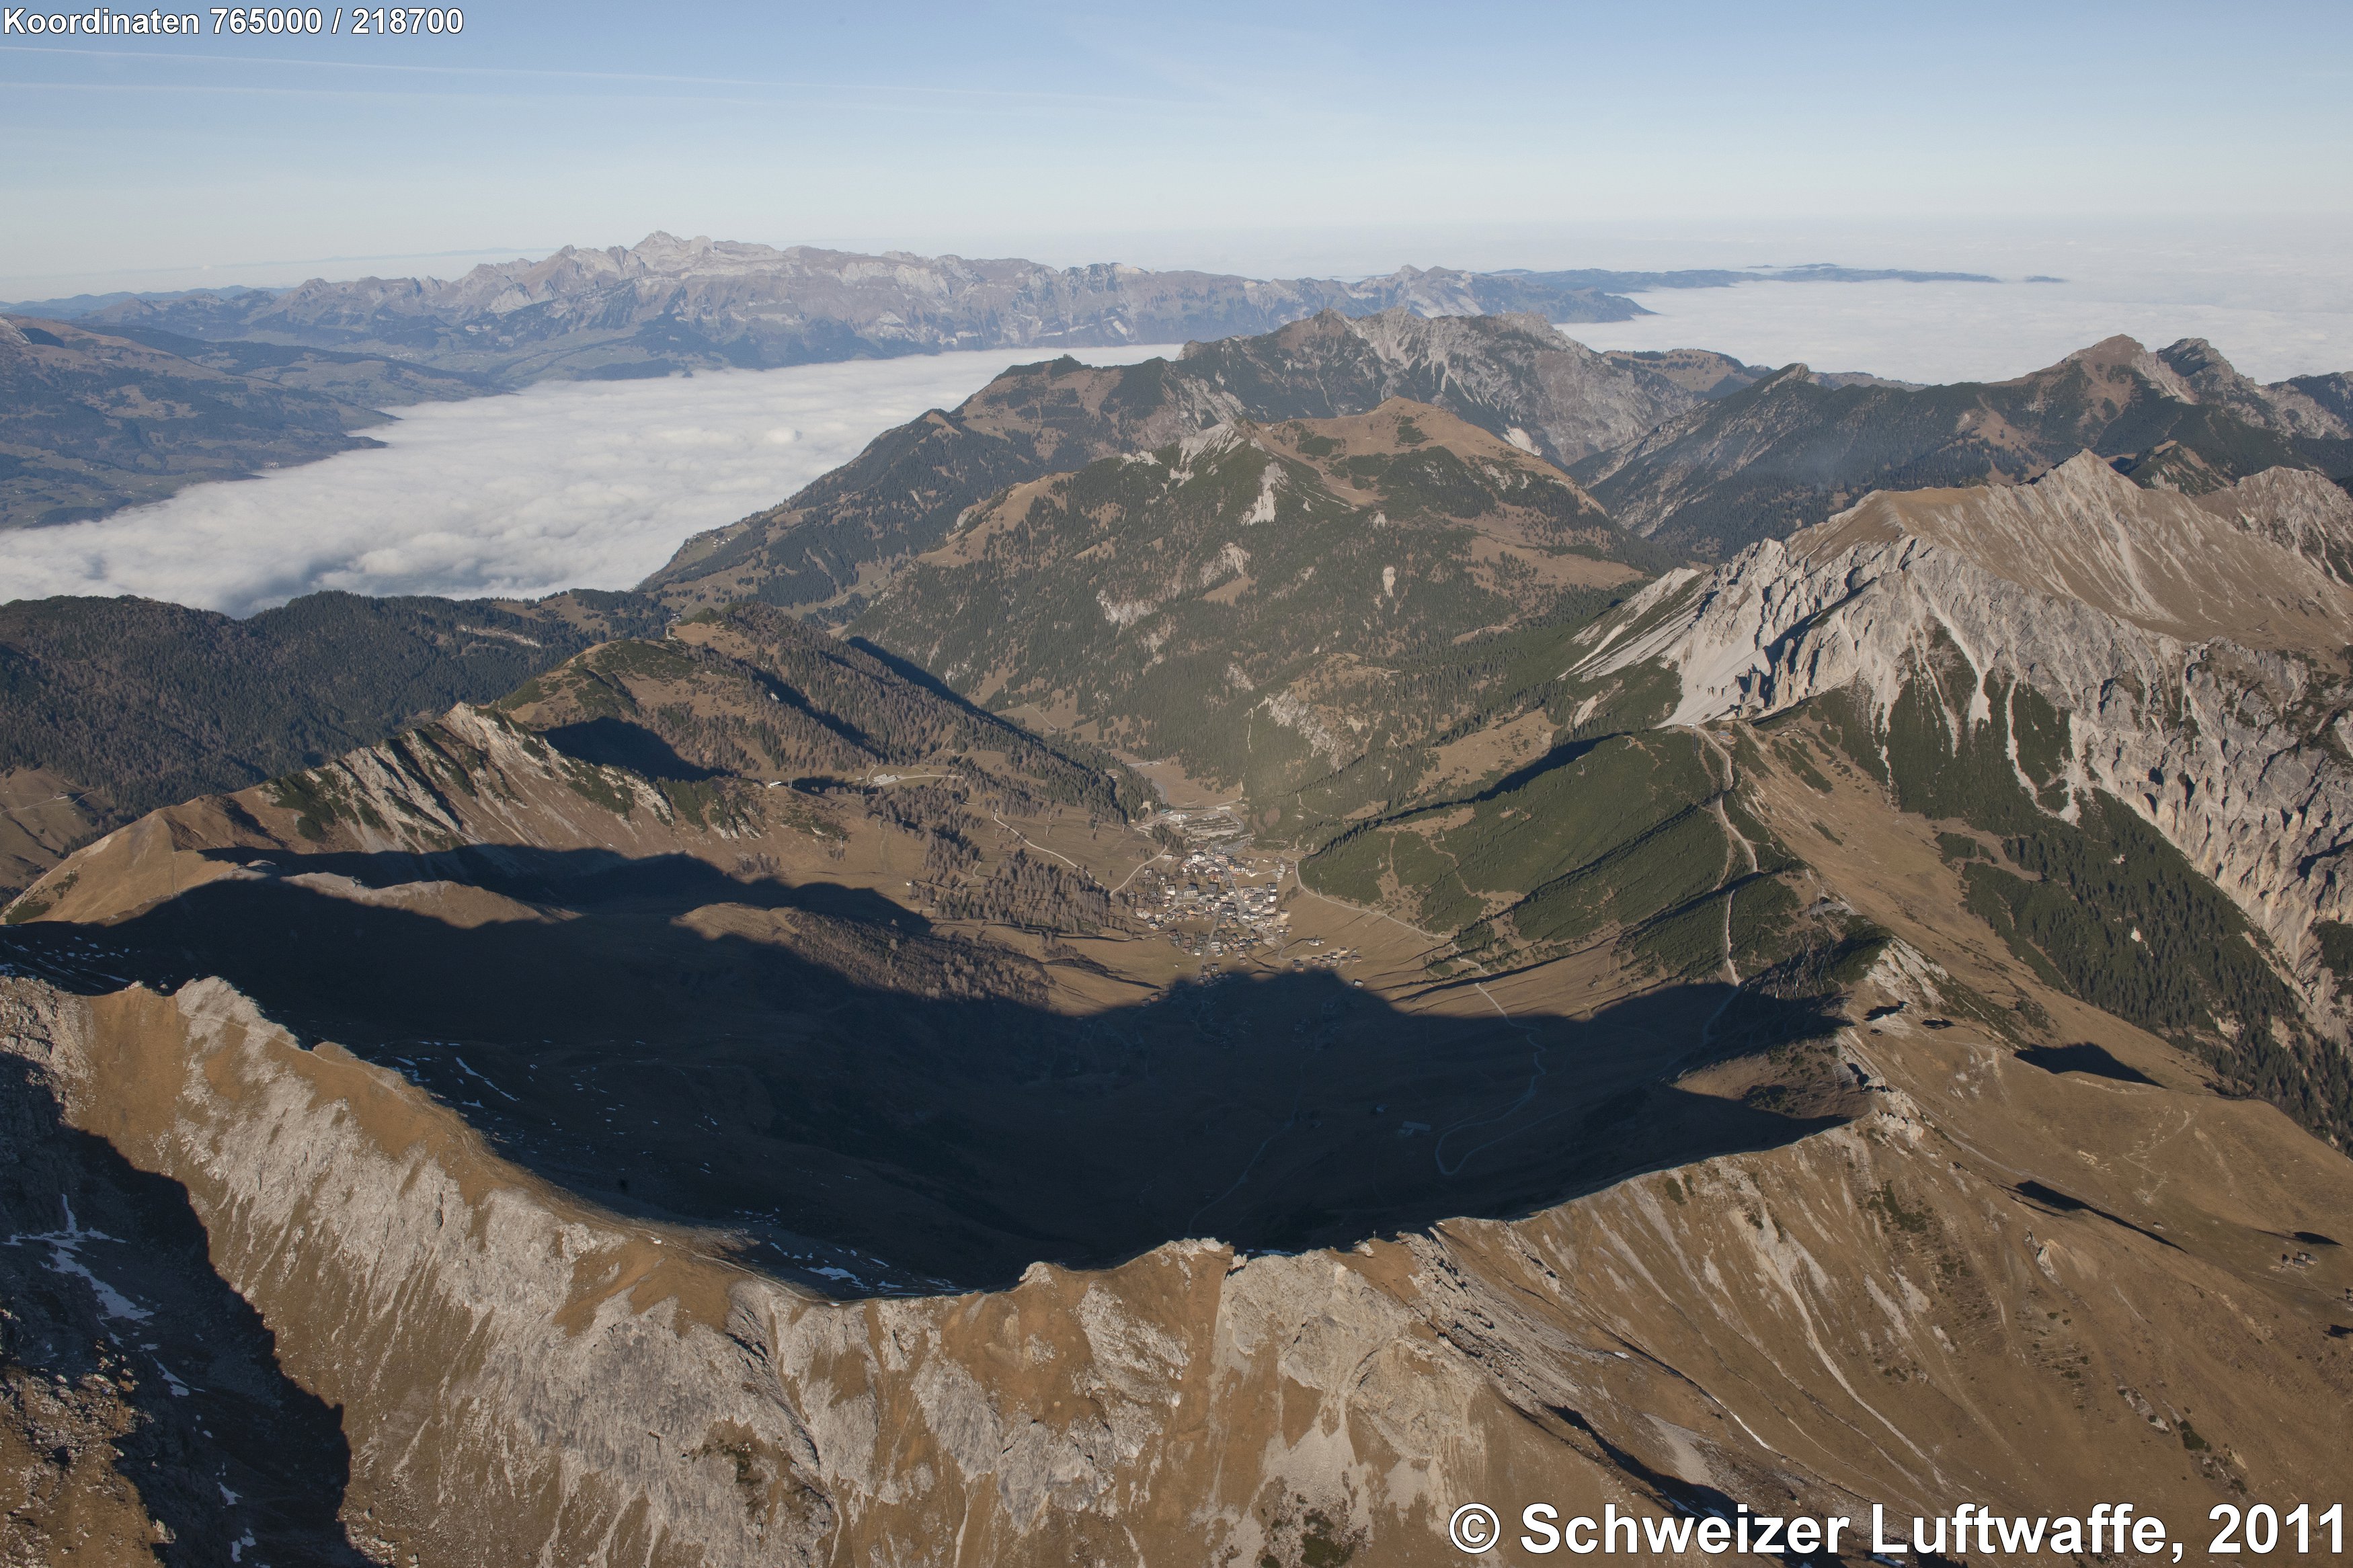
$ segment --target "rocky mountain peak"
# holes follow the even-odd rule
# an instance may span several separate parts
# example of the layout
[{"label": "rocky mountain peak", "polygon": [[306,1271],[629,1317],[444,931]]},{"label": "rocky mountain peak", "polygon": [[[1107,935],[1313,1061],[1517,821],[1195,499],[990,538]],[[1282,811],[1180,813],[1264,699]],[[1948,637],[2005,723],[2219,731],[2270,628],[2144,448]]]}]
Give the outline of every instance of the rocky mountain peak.
[{"label": "rocky mountain peak", "polygon": [[2196,403],[2198,395],[2189,381],[2164,359],[2127,334],[2116,334],[2065,356],[2058,364],[2021,380],[2047,379],[2052,372],[2069,366],[2079,366],[2096,382],[2108,383],[2137,379],[2155,386],[2163,395],[2186,403]]},{"label": "rocky mountain peak", "polygon": [[2202,338],[2184,338],[2157,352],[2157,357],[2193,384],[2201,376],[2216,376],[2235,380],[2242,379],[2235,368],[2211,342]]},{"label": "rocky mountain peak", "polygon": [[1808,364],[1799,361],[1772,373],[1755,384],[1761,393],[1797,385],[1820,385],[1821,381]]},{"label": "rocky mountain peak", "polygon": [[2093,606],[2116,618],[2189,644],[2223,636],[2253,647],[2333,649],[2353,640],[2353,598],[2320,567],[2240,518],[2265,513],[2283,490],[2275,483],[2252,492],[2227,491],[2238,507],[2212,507],[2171,492],[2142,489],[2086,450],[2024,485],[1874,493],[1827,522],[1791,536],[1791,555],[1818,563],[1862,544],[1917,541],[1962,554],[1981,569],[2016,584]]}]

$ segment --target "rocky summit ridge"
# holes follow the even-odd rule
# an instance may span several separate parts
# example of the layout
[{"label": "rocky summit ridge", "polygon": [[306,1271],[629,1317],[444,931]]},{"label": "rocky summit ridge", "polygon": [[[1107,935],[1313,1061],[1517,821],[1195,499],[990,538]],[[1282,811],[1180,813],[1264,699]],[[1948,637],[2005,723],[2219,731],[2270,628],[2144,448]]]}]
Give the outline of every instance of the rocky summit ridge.
[{"label": "rocky summit ridge", "polygon": [[[2105,798],[2147,824],[2244,912],[2263,951],[2303,996],[2305,1021],[2335,1040],[2345,1035],[2343,957],[2332,936],[2353,914],[2342,858],[2353,802],[2347,728],[2353,703],[2345,648],[2353,639],[2353,595],[2337,574],[2353,524],[2345,492],[2311,474],[2274,470],[2193,499],[2139,488],[2086,452],[2027,485],[1874,495],[1820,526],[1753,545],[1712,572],[1671,572],[1587,634],[1577,674],[1587,680],[1652,668],[1672,672],[1677,694],[1662,717],[1672,725],[1765,721],[1827,699],[1855,701],[1859,740],[1896,794],[1935,799],[1937,755],[1898,759],[1897,730],[1926,722],[1955,772],[1974,734],[1989,735],[2000,787],[2055,821],[2083,820]],[[1949,790],[1939,816],[2006,815],[1982,797]],[[2047,705],[2028,720],[2015,705],[2029,692]]]},{"label": "rocky summit ridge", "polygon": [[[1214,1241],[1176,1241],[1100,1273],[1039,1267],[1000,1293],[829,1303],[780,1285],[731,1256],[723,1237],[600,1212],[504,1163],[453,1109],[330,1043],[305,1047],[219,982],[82,999],[26,980],[0,980],[0,1040],[69,1160],[113,1160],[185,1205],[211,1237],[181,1280],[100,1235],[76,1258],[137,1321],[224,1283],[252,1302],[285,1377],[337,1411],[347,1470],[322,1482],[261,1442],[269,1419],[200,1365],[172,1372],[130,1342],[106,1387],[202,1416],[174,1464],[203,1468],[248,1450],[222,1500],[105,1489],[57,1454],[0,1453],[35,1492],[1,1527],[12,1550],[38,1556],[103,1517],[123,1542],[240,1539],[273,1554],[336,1552],[316,1531],[321,1500],[354,1563],[530,1559],[669,1564],[926,1561],[944,1544],[985,1562],[1110,1563],[1143,1552],[1294,1563],[1431,1562],[1452,1507],[1478,1499],[1664,1521],[1733,1498],[1761,1512],[1933,1514],[1959,1493],[2021,1513],[2080,1511],[2082,1497],[2129,1489],[2146,1510],[2192,1521],[2236,1486],[2315,1496],[2330,1483],[2348,1373],[2312,1281],[2269,1269],[2272,1232],[2313,1227],[2353,1201],[2344,1169],[2261,1108],[2218,1102],[2132,1045],[2158,1082],[2136,1084],[2045,1071],[1962,1035],[1898,1022],[1850,1032],[1840,1051],[1872,1102],[1852,1123],[1794,1146],[1647,1175],[1518,1221],[1461,1221],[1350,1250],[1249,1257]],[[1939,970],[1913,954],[1882,966],[1862,994],[1892,1016],[1937,1008]],[[127,1335],[98,1316],[5,1369],[16,1390]],[[2052,1163],[2052,1142],[2138,1151],[2130,1173]]]},{"label": "rocky summit ridge", "polygon": [[935,410],[879,437],[860,456],[776,506],[688,541],[643,589],[683,608],[742,598],[853,613],[904,560],[937,546],[965,512],[1009,487],[1161,445],[1235,419],[1263,423],[1369,415],[1392,397],[1425,402],[1557,467],[1626,438],[1761,374],[1728,356],[1689,350],[1670,354],[1598,353],[1564,337],[1544,321],[1516,314],[1426,318],[1398,308],[1361,318],[1328,311],[1260,336],[1187,344],[1181,356],[1118,368],[1089,367],[1071,358],[1008,371],[952,410]]}]

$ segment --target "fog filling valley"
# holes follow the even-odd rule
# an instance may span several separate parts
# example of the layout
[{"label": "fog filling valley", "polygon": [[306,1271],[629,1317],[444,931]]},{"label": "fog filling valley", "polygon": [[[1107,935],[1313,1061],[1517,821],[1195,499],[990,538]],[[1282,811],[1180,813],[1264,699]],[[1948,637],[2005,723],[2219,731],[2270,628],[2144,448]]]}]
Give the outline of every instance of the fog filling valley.
[{"label": "fog filling valley", "polygon": [[[242,616],[325,588],[364,594],[532,596],[569,587],[627,589],[663,564],[683,539],[776,503],[852,457],[877,435],[932,407],[953,407],[1008,366],[1053,356],[1032,349],[819,364],[641,381],[547,383],[512,395],[397,408],[397,422],[363,431],[386,445],[238,482],[199,484],[165,500],[99,521],[0,533],[0,578],[6,598],[132,594]],[[1085,350],[1090,363],[1124,363],[1176,352],[1164,345]]]},{"label": "fog filling valley", "polygon": [[2353,360],[2353,311],[2265,295],[2230,300],[2160,300],[2130,286],[2072,279],[2047,283],[1904,282],[1801,283],[1762,281],[1725,289],[1660,289],[1630,295],[1652,314],[1623,321],[1586,323],[1562,329],[1593,348],[1642,350],[1703,346],[1770,367],[1801,361],[1820,372],[1862,372],[1921,384],[2005,380],[2049,364],[2091,343],[2121,332],[2156,348],[2185,337],[2207,338],[2242,372],[2262,382],[2332,371]]}]

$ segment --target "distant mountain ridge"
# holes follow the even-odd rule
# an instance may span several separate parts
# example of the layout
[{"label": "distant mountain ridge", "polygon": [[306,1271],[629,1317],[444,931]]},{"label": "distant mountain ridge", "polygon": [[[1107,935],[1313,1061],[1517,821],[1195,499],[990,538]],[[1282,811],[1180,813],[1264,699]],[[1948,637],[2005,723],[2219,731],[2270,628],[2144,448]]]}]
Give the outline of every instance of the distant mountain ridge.
[{"label": "distant mountain ridge", "polygon": [[772,247],[654,234],[632,247],[565,248],[542,259],[479,266],[458,279],[311,280],[280,293],[121,300],[88,317],[96,331],[164,331],[206,341],[238,339],[396,354],[438,367],[493,375],[512,384],[548,378],[623,378],[707,367],[758,367],[965,349],[1094,347],[1260,333],[1328,309],[1356,316],[1402,307],[1428,316],[1535,310],[1559,321],[1618,321],[1645,313],[1637,304],[1595,289],[1525,275],[1411,268],[1352,283],[1324,279],[1261,279],[1198,271],[1155,271],[1111,262],[1060,268],[1028,261]]},{"label": "distant mountain ridge", "polygon": [[1843,384],[1798,364],[1670,419],[1633,442],[1576,462],[1571,469],[1625,528],[1679,551],[1711,559],[1826,520],[1872,490],[2020,482],[2090,448],[2149,485],[2194,492],[2215,489],[2274,467],[2311,468],[2336,478],[2353,470],[2353,426],[2346,375],[2316,376],[2264,386],[2241,374],[2207,342],[2188,338],[2157,352],[2120,335],[2076,352],[2052,366],[2007,382],[1920,387]]},{"label": "distant mountain ridge", "polygon": [[[1473,274],[1482,278],[1513,279],[1536,287],[1621,293],[1653,289],[1725,288],[1753,281],[1965,281],[1992,283],[2001,279],[1978,273],[1850,268],[1826,262],[1786,267],[1656,270],[1499,268]],[[0,311],[36,315],[49,319],[74,320],[109,307],[132,301],[161,303],[210,295],[273,297],[289,291],[284,288],[230,288],[218,289],[121,290],[21,301],[0,301]],[[2062,279],[2038,276],[2024,281],[2056,282]]]},{"label": "distant mountain ridge", "polygon": [[[16,306],[21,326],[109,363],[96,387],[25,382],[8,388],[18,451],[0,450],[0,527],[92,519],[206,479],[237,477],[345,448],[322,437],[381,422],[388,406],[477,395],[549,379],[618,379],[1007,347],[1050,350],[1234,339],[1322,314],[1435,319],[1525,313],[1549,322],[1623,321],[1647,312],[1618,289],[1719,288],[1757,281],[1978,280],[1981,275],[1808,266],[1730,271],[1476,270],[1405,266],[1379,278],[1269,279],[1106,263],[1059,268],[1025,261],[770,247],[654,234],[632,247],[565,247],[544,258],[478,266],[459,279],[312,279],[294,288],[82,295]],[[1542,454],[1564,461],[1635,435],[1625,411],[1587,426],[1525,424]],[[1699,351],[1673,351],[1651,366],[1698,391],[1716,387],[1737,363]],[[1448,402],[1434,387],[1397,383],[1373,395],[1293,411],[1316,416],[1366,411],[1389,394]],[[90,412],[137,435],[120,458],[97,454]],[[1427,365],[1440,379],[1468,362],[1442,353]],[[2315,393],[2316,405],[2346,401],[2342,385]]]},{"label": "distant mountain ridge", "polygon": [[1071,358],[1009,370],[951,411],[934,411],[878,437],[861,455],[776,507],[691,540],[640,588],[682,608],[747,599],[807,607],[871,592],[887,564],[935,547],[964,510],[1006,488],[1125,452],[1148,450],[1229,420],[1324,419],[1367,414],[1393,396],[1428,403],[1556,466],[1637,437],[1669,416],[1748,384],[1766,372],[1706,350],[1599,353],[1558,334],[1545,320],[1520,315],[1424,318],[1398,308],[1366,318],[1326,312],[1261,336],[1188,344],[1181,356],[1119,368],[1089,367]]}]

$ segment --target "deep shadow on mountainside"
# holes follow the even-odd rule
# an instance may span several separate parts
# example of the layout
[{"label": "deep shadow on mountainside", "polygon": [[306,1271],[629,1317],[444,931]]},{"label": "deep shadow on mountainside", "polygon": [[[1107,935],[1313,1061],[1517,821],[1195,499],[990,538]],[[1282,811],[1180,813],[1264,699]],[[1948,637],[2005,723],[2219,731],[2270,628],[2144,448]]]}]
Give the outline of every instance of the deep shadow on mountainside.
[{"label": "deep shadow on mountainside", "polygon": [[[136,979],[165,992],[195,976],[222,976],[291,1028],[400,1068],[464,1111],[516,1163],[621,1211],[744,1228],[766,1243],[744,1261],[775,1269],[847,1260],[832,1289],[1004,1286],[1035,1260],[1102,1268],[1182,1237],[1215,1233],[1247,1252],[1345,1246],[1458,1216],[1525,1215],[1636,1172],[1784,1144],[1843,1119],[1834,1076],[1801,1046],[1836,1026],[1821,1003],[1750,995],[1728,1010],[1723,985],[1666,986],[1582,1018],[1410,1015],[1321,973],[1184,984],[1147,1002],[1075,1017],[995,994],[926,995],[939,967],[973,959],[916,915],[858,889],[732,879],[687,856],[624,862],[608,854],[497,851],[269,857],[264,876],[210,883],[110,927],[40,921],[0,935],[5,963],[94,995]],[[1701,1060],[1768,1047],[1788,1055],[1778,1111],[1676,1088],[1666,1079]],[[558,918],[459,925],[399,907],[406,889],[454,880],[498,890]],[[686,917],[716,905],[768,911],[799,936],[797,945],[695,931]],[[860,944],[888,978],[861,984],[828,961],[827,942]],[[303,884],[348,878],[335,897]]]},{"label": "deep shadow on mountainside", "polygon": [[222,1547],[238,1541],[259,1560],[358,1568],[368,1560],[350,1545],[338,1517],[351,1463],[340,1415],[282,1373],[273,1331],[212,1266],[205,1230],[180,1183],[136,1168],[103,1139],[67,1123],[51,1084],[22,1058],[0,1054],[0,1403],[16,1419],[0,1425],[0,1482],[9,1505],[0,1522],[0,1553],[11,1562],[140,1561],[161,1543],[160,1561],[174,1565],[215,1563]]}]

